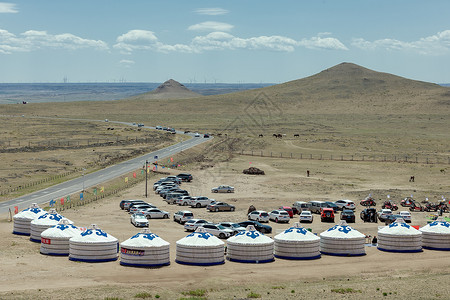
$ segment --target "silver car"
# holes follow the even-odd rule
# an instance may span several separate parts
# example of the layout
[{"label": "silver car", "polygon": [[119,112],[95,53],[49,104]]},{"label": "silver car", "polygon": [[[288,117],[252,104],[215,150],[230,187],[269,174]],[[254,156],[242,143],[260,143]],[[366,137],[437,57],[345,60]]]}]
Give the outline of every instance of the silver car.
[{"label": "silver car", "polygon": [[213,188],[210,190],[214,193],[234,193],[234,187],[226,185],[220,185],[220,186]]},{"label": "silver car", "polygon": [[166,211],[161,210],[157,208],[151,208],[143,211],[142,212],[145,216],[146,218],[150,219],[154,219],[159,218],[168,219],[170,215],[170,213]]}]

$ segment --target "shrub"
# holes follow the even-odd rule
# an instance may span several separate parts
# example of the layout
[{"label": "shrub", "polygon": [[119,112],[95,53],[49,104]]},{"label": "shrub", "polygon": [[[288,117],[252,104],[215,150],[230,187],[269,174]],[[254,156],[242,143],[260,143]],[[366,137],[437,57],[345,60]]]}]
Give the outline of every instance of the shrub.
[{"label": "shrub", "polygon": [[336,289],[331,289],[331,292],[342,294],[353,293],[361,293],[361,290],[356,290],[352,288],[338,288]]},{"label": "shrub", "polygon": [[136,298],[142,298],[140,299],[152,298],[152,295],[150,293],[146,292],[142,292],[137,294],[133,297]]},{"label": "shrub", "polygon": [[253,292],[250,292],[247,296],[247,298],[261,298],[261,295]]}]

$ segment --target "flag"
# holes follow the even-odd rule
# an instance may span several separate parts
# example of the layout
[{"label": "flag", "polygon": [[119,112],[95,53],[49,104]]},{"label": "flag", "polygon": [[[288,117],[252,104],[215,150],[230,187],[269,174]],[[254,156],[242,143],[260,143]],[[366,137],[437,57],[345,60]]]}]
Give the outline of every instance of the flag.
[{"label": "flag", "polygon": [[104,191],[104,187],[102,186],[100,190],[103,194]]},{"label": "flag", "polygon": [[93,194],[96,195],[97,195],[97,188],[94,188],[93,190]]},{"label": "flag", "polygon": [[157,170],[157,166],[154,166],[153,169],[153,171],[156,171]]},{"label": "flag", "polygon": [[64,198],[63,196],[60,200],[61,205],[64,205]]},{"label": "flag", "polygon": [[133,173],[133,178],[136,178],[136,172]]},{"label": "flag", "polygon": [[70,196],[69,194],[66,198],[67,202],[68,202],[72,201],[70,200]]},{"label": "flag", "polygon": [[141,175],[143,175],[145,171],[144,170],[143,168],[141,171]]},{"label": "flag", "polygon": [[84,195],[82,191],[80,194],[80,200],[84,200]]},{"label": "flag", "polygon": [[51,200],[49,203],[49,206],[52,207],[53,207],[56,202],[55,200]]},{"label": "flag", "polygon": [[149,175],[150,172],[150,168],[147,168],[147,172]]},{"label": "flag", "polygon": [[15,206],[14,209],[14,213],[17,214],[18,212],[18,206]]},{"label": "flag", "polygon": [[124,181],[125,179],[125,183],[128,183],[128,177],[125,177]]},{"label": "flag", "polygon": [[170,162],[173,162],[173,157],[170,157]]}]

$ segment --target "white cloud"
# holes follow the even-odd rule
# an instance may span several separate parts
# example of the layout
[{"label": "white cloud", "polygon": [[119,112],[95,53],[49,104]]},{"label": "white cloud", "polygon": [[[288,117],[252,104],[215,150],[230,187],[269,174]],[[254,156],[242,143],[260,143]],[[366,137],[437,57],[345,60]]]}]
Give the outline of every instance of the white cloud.
[{"label": "white cloud", "polygon": [[0,29],[0,52],[4,54],[10,54],[14,52],[27,52],[39,49],[48,48],[57,48],[75,50],[85,48],[93,48],[99,50],[107,50],[108,46],[106,43],[100,40],[92,40],[79,37],[69,33],[58,34],[56,35],[50,34],[45,31],[30,30],[23,33],[18,36],[5,30]]},{"label": "white cloud", "polygon": [[0,13],[18,13],[18,11],[16,7],[16,4],[10,3],[0,2]]},{"label": "white cloud", "polygon": [[450,50],[450,30],[446,30],[433,35],[422,38],[416,41],[408,42],[389,38],[376,40],[371,42],[366,40],[362,38],[356,38],[352,40],[352,45],[361,49],[367,50],[371,50],[382,49],[390,51],[406,51],[417,52],[424,55],[438,55],[448,53]]},{"label": "white cloud", "polygon": [[188,27],[188,30],[203,31],[230,31],[234,26],[230,24],[226,23],[210,21],[206,21],[208,22],[204,22],[192,25]]},{"label": "white cloud", "polygon": [[217,8],[200,8],[195,11],[197,13],[203,15],[213,15],[211,16],[218,15],[223,15],[229,13],[229,11],[225,9],[216,7]]},{"label": "white cloud", "polygon": [[120,64],[131,65],[131,64],[135,64],[135,61],[131,60],[124,60],[126,59],[119,61]]},{"label": "white cloud", "polygon": [[309,39],[303,39],[297,43],[299,44],[297,45],[303,46],[309,49],[317,49],[338,50],[348,50],[348,48],[341,42],[337,39],[336,38],[328,37],[322,38],[320,33],[317,37],[313,37]]}]

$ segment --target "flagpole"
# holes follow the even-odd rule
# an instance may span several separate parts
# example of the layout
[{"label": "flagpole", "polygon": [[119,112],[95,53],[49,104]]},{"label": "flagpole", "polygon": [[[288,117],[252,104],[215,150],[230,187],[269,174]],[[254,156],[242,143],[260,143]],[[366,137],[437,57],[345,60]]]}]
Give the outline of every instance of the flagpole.
[{"label": "flagpole", "polygon": [[145,163],[145,177],[146,175],[145,182],[145,196],[147,199],[147,173],[148,169],[147,171],[148,165],[148,160],[146,160]]}]

